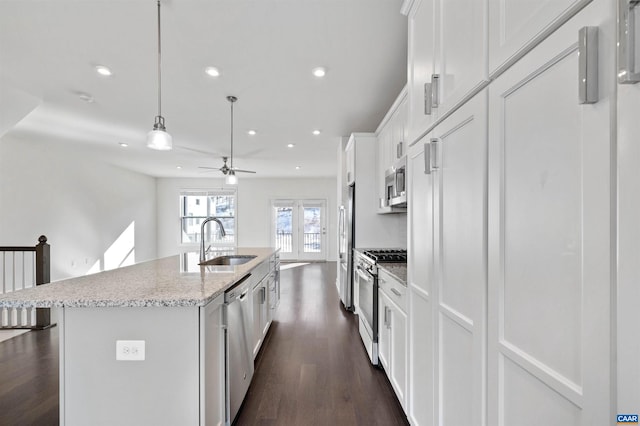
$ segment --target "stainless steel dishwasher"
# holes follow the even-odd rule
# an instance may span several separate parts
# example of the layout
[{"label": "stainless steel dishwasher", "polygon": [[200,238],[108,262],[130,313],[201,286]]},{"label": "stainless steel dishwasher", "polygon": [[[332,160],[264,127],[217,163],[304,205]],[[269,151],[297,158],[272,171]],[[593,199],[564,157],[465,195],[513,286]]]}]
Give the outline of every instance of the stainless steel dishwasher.
[{"label": "stainless steel dishwasher", "polygon": [[233,422],[241,406],[253,376],[254,370],[254,365],[252,349],[253,333],[253,312],[252,299],[250,294],[252,281],[248,279],[252,274],[248,274],[244,277],[233,287],[225,292],[225,302],[227,331],[226,333],[227,355],[226,365],[227,369],[226,383],[229,412],[229,424]]}]

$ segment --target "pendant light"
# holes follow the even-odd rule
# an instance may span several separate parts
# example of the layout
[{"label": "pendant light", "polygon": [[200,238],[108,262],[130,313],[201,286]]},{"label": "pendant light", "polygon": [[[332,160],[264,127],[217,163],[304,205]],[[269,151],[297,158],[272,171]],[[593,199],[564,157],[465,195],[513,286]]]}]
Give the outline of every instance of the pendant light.
[{"label": "pendant light", "polygon": [[158,110],[158,114],[155,118],[154,129],[147,134],[147,147],[156,150],[172,150],[172,137],[166,130],[164,122],[164,118],[161,113],[161,24],[160,15],[161,1],[157,0],[158,34]]},{"label": "pendant light", "polygon": [[238,183],[238,179],[233,168],[233,123],[233,108],[234,104],[237,100],[237,97],[233,96],[227,96],[227,100],[230,102],[231,109],[230,130],[231,152],[231,158],[230,169],[225,179],[226,183],[230,185],[234,185]]}]

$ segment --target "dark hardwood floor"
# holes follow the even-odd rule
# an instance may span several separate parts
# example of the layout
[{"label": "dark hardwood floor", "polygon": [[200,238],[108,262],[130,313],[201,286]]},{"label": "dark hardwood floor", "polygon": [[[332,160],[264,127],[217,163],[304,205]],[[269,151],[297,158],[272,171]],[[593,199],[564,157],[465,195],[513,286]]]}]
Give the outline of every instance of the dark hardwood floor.
[{"label": "dark hardwood floor", "polygon": [[33,425],[58,425],[59,421],[58,326],[50,329],[23,334],[0,343],[0,425],[12,426]]},{"label": "dark hardwood floor", "polygon": [[330,262],[312,264],[281,271],[281,302],[263,349],[257,358],[256,371],[248,395],[236,421],[236,425],[408,425],[403,412],[383,371],[371,366],[358,334],[357,317],[341,308],[335,284],[337,264]]},{"label": "dark hardwood floor", "polygon": [[[265,344],[257,359],[255,376],[235,425],[345,425],[403,425],[408,424],[383,371],[371,366],[359,337],[356,317],[341,307],[335,285],[336,263],[331,262],[311,264],[281,271],[281,302]],[[0,343],[0,425],[58,425],[58,327],[49,330],[27,333]]]}]

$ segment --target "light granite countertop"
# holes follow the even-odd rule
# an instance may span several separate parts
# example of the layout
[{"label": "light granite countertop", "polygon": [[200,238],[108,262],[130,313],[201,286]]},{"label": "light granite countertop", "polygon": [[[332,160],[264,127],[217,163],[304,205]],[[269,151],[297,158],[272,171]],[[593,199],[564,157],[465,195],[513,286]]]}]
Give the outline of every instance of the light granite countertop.
[{"label": "light granite countertop", "polygon": [[405,285],[407,285],[407,263],[379,263],[378,266],[379,268],[383,269],[395,278]]},{"label": "light granite countertop", "polygon": [[198,266],[198,252],[190,252],[89,275],[67,279],[0,296],[0,307],[176,307],[203,306],[222,293],[277,251],[273,248],[237,248],[237,249],[211,253],[208,258],[226,254],[253,255],[258,257],[242,265],[230,266]]}]

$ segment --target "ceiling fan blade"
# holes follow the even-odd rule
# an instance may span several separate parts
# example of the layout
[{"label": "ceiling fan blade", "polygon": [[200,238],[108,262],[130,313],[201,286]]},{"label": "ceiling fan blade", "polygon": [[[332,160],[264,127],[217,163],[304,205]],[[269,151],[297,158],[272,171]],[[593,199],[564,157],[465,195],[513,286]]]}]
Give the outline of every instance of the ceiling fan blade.
[{"label": "ceiling fan blade", "polygon": [[211,167],[199,166],[197,167],[201,169],[216,170],[222,170],[219,168]]},{"label": "ceiling fan blade", "polygon": [[234,173],[235,172],[250,173],[257,173],[254,171],[245,170],[233,168]]}]

